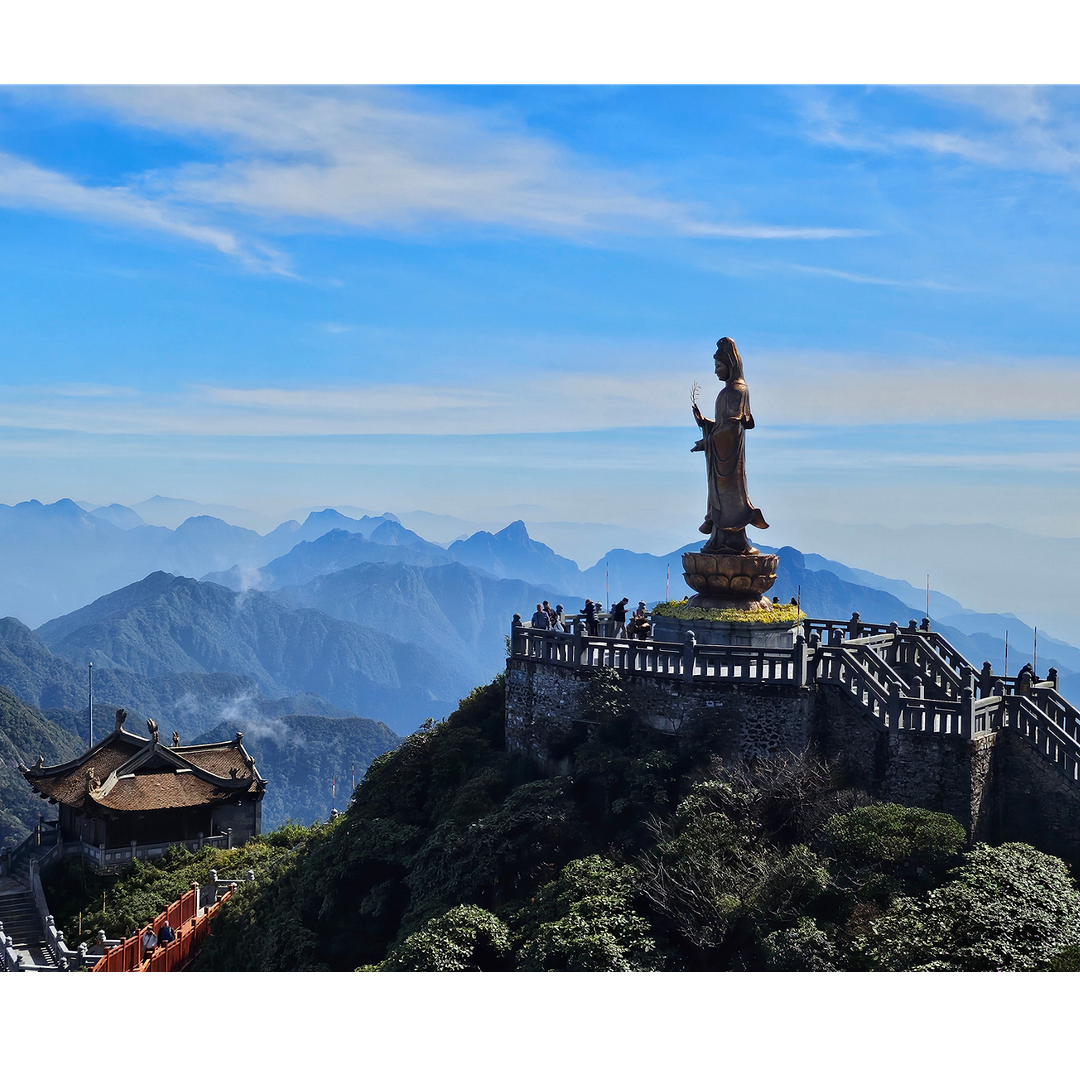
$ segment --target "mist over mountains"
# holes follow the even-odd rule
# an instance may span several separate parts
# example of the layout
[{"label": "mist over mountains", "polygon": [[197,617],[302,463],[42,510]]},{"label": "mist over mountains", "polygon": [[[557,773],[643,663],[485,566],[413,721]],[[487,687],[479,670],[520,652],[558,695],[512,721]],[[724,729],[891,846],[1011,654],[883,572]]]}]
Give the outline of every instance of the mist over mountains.
[{"label": "mist over mountains", "polygon": [[[284,591],[280,599],[289,606],[307,606],[421,646],[438,621],[421,614],[407,615],[418,578],[402,579],[404,610],[384,600],[390,582],[370,580],[371,598],[353,581],[341,596],[334,596],[335,583],[311,584],[354,567],[398,564],[429,568],[462,564],[481,577],[531,583],[543,596],[522,588],[496,602],[489,586],[480,608],[471,607],[461,580],[435,588],[430,596],[454,631],[434,649],[459,668],[479,655],[482,670],[498,655],[505,631],[493,627],[512,605],[526,616],[538,599],[578,603],[585,597],[652,601],[686,594],[681,575],[681,553],[699,546],[697,542],[658,556],[616,548],[585,570],[532,537],[521,520],[495,532],[481,530],[444,547],[405,527],[396,516],[346,507],[356,518],[330,507],[309,512],[302,522],[290,519],[264,534],[200,513],[172,528],[140,522],[144,516],[161,521],[202,505],[158,496],[132,508],[117,504],[88,510],[67,499],[47,506],[35,501],[0,508],[0,612],[32,626],[68,614],[157,571],[223,585],[235,591]],[[817,616],[845,618],[855,609],[870,621],[905,620],[924,615],[925,592],[900,579],[888,578],[810,553],[800,562],[789,554],[783,560],[774,593],[785,599],[803,589],[805,608]],[[1010,614],[975,613],[939,591],[930,592],[930,614],[980,654],[1000,663],[1006,629],[1018,665],[1031,655],[1032,628]],[[1080,671],[1080,650],[1043,634],[1039,655],[1066,672]],[[416,511],[408,519],[446,527],[460,522]],[[479,651],[463,659],[463,642]],[[470,616],[457,618],[456,607]]]},{"label": "mist over mountains", "polygon": [[[231,672],[172,672],[150,677],[103,666],[95,668],[95,724],[113,725],[113,709],[123,706],[136,720],[152,716],[171,728],[180,730],[185,739],[226,719],[231,723],[297,713],[313,713],[341,717],[345,712],[314,694],[297,694],[274,700],[264,697],[251,677]],[[7,687],[23,702],[41,710],[82,740],[88,738],[87,669],[53,653],[41,638],[16,619],[0,619],[0,686]]]}]

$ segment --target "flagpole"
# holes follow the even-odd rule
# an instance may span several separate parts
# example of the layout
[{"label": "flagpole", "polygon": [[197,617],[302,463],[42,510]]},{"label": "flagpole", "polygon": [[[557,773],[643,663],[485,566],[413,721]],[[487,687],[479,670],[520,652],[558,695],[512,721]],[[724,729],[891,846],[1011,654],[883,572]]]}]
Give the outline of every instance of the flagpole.
[{"label": "flagpole", "polygon": [[1008,629],[1005,632],[1005,662],[1004,677],[1007,678],[1008,676]]},{"label": "flagpole", "polygon": [[665,601],[669,601],[670,577],[670,563],[668,563],[666,573]]},{"label": "flagpole", "polygon": [[610,611],[609,580],[609,563],[605,562],[605,610]]},{"label": "flagpole", "polygon": [[1034,626],[1034,645],[1033,668],[1033,681],[1037,680],[1037,625]]}]

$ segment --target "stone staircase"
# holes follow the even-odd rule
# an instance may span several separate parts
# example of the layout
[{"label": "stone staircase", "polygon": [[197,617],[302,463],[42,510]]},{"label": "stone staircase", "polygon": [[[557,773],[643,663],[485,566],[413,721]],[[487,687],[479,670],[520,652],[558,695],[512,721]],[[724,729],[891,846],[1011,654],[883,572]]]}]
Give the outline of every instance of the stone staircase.
[{"label": "stone staircase", "polygon": [[856,621],[843,629],[850,635],[846,639],[829,623],[827,644],[822,643],[820,632],[812,635],[812,679],[838,689],[870,723],[893,730],[906,730],[932,736],[978,739],[1004,729],[1012,729],[1074,786],[1080,789],[1080,712],[1057,692],[1055,671],[1048,680],[1033,682],[993,675],[989,663],[977,670],[947,640],[924,625],[923,629],[861,624]]},{"label": "stone staircase", "polygon": [[12,967],[23,970],[60,970],[47,941],[45,930],[29,883],[20,877],[0,878],[0,932],[5,940],[0,941],[0,961],[5,971]]}]

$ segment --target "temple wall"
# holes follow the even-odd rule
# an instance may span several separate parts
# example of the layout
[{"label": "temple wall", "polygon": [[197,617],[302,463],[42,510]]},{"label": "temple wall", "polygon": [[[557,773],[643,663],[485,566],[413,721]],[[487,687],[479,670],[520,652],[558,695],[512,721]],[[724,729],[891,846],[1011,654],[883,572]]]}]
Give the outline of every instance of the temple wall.
[{"label": "temple wall", "polygon": [[990,840],[994,834],[994,768],[997,734],[991,733],[973,740],[905,731],[890,731],[868,721],[840,690],[822,685],[819,689],[814,729],[815,743],[827,758],[839,761],[849,780],[883,800],[952,814],[976,840]]},{"label": "temple wall", "polygon": [[252,800],[250,795],[245,793],[239,806],[234,802],[216,805],[213,810],[213,829],[219,834],[224,833],[231,827],[233,831],[233,845],[238,846],[261,832],[261,799]]}]

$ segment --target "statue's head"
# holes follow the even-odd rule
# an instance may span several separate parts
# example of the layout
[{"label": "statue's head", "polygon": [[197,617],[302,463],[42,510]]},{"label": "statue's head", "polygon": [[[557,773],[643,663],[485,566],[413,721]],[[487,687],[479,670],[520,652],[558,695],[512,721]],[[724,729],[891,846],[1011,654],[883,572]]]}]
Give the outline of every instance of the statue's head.
[{"label": "statue's head", "polygon": [[714,355],[716,376],[725,382],[743,382],[743,368],[742,361],[734,341],[728,337],[724,337],[717,342],[717,349]]}]

